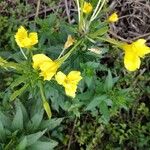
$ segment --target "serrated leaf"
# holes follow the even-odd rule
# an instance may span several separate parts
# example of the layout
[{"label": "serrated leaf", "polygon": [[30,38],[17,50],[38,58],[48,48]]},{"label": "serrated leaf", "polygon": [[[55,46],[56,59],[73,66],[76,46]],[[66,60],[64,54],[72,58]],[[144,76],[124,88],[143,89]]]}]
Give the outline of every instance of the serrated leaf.
[{"label": "serrated leaf", "polygon": [[56,118],[52,119],[43,121],[42,122],[40,126],[41,129],[43,129],[47,128],[48,130],[52,130],[56,127],[60,125],[60,124],[63,120],[63,118]]},{"label": "serrated leaf", "polygon": [[93,77],[91,76],[92,77],[85,76],[87,77],[84,77],[85,82],[89,88],[93,85]]},{"label": "serrated leaf", "polygon": [[13,101],[14,100],[25,91],[28,86],[28,84],[25,84],[23,87],[18,90],[15,91],[10,97],[10,101]]},{"label": "serrated leaf", "polygon": [[29,146],[33,144],[40,138],[41,138],[46,131],[47,130],[43,130],[43,131],[32,134],[28,135],[27,138],[27,146]]},{"label": "serrated leaf", "polygon": [[23,141],[22,139],[18,145],[17,144],[16,150],[25,150],[27,146],[27,138],[25,137],[24,136]]},{"label": "serrated leaf", "polygon": [[108,107],[105,101],[102,101],[99,106],[100,111],[102,115],[102,118],[105,123],[108,123],[110,119],[110,115],[109,112]]},{"label": "serrated leaf", "polygon": [[43,116],[43,110],[39,111],[30,119],[32,120],[28,122],[27,127],[29,129],[33,131],[37,129],[39,126],[42,120]]},{"label": "serrated leaf", "polygon": [[43,150],[41,149],[46,150],[52,150],[56,147],[58,143],[56,141],[52,141],[48,142],[37,141],[37,142],[30,146],[27,150]]},{"label": "serrated leaf", "polygon": [[88,105],[85,110],[88,111],[88,110],[92,110],[96,107],[100,105],[99,104],[104,100],[108,98],[107,97],[106,95],[101,95],[103,96],[97,96],[93,98],[93,99]]},{"label": "serrated leaf", "polygon": [[16,130],[21,129],[23,129],[23,114],[21,109],[21,105],[20,107],[19,103],[16,103],[16,113],[12,122],[12,128]]}]

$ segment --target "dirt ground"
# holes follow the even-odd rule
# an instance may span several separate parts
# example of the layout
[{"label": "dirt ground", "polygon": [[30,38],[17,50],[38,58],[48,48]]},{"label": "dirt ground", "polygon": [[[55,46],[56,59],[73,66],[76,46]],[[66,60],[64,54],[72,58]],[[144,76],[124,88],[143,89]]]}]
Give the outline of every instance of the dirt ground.
[{"label": "dirt ground", "polygon": [[149,46],[150,44],[150,0],[110,0],[110,8],[112,11],[116,11],[120,17],[119,21],[117,23],[113,24],[110,25],[111,31],[110,29],[110,34],[114,37],[120,40],[127,42],[131,42],[137,39],[142,38],[146,39]]}]

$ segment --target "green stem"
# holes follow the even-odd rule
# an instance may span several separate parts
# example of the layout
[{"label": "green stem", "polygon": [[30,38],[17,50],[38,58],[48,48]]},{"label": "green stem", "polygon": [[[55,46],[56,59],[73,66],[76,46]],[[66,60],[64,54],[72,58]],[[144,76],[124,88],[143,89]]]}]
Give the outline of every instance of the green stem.
[{"label": "green stem", "polygon": [[123,45],[123,43],[110,38],[97,37],[98,40],[104,41],[112,44],[117,46],[118,47],[122,49]]},{"label": "green stem", "polygon": [[99,0],[97,4],[96,8],[95,8],[90,20],[90,23],[92,21],[98,9],[101,2],[101,0]]},{"label": "green stem", "polygon": [[83,9],[84,1],[82,0],[80,0],[81,2],[80,15],[79,30],[80,33],[82,31],[83,23]]},{"label": "green stem", "polygon": [[58,59],[62,56],[66,49],[64,47],[63,49],[58,58]]},{"label": "green stem", "polygon": [[27,57],[23,51],[23,50],[20,46],[20,50],[26,60],[27,60]]},{"label": "green stem", "polygon": [[46,100],[45,96],[44,91],[43,85],[41,81],[39,81],[39,85],[41,97],[43,102],[47,101]]},{"label": "green stem", "polygon": [[76,0],[78,13],[78,21],[80,24],[80,7],[79,0]]},{"label": "green stem", "polygon": [[62,57],[56,60],[59,62],[64,62],[70,55],[76,48],[83,40],[84,39],[82,39],[78,41],[71,50]]},{"label": "green stem", "polygon": [[43,104],[43,107],[49,119],[50,119],[52,115],[51,110],[51,109],[48,102],[47,101],[45,97],[43,85],[41,81],[39,81],[39,86],[42,100]]},{"label": "green stem", "polygon": [[103,1],[99,9],[95,15],[92,19],[91,21],[92,21],[97,17],[104,5],[106,1],[107,0],[103,0]]},{"label": "green stem", "polygon": [[5,146],[4,150],[10,150],[14,142],[12,139],[11,139],[9,143]]}]

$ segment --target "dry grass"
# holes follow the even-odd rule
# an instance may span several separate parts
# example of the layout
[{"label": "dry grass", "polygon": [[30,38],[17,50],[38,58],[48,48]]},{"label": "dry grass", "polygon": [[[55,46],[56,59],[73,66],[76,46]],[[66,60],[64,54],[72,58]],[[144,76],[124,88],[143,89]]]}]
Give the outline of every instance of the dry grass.
[{"label": "dry grass", "polygon": [[150,44],[150,0],[110,0],[110,7],[112,11],[117,11],[120,17],[119,21],[117,23],[113,24],[110,25],[110,34],[114,37],[127,42],[131,42],[139,38],[143,38],[147,39],[149,46]]}]

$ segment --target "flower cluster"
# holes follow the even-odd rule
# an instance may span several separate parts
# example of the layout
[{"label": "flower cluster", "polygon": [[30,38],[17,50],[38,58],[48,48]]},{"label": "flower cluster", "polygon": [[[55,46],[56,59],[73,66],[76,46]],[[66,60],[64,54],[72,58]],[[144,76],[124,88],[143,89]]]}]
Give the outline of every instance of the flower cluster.
[{"label": "flower cluster", "polygon": [[133,44],[129,44],[125,43],[123,46],[124,52],[125,50],[124,60],[124,64],[126,69],[130,71],[135,71],[135,70],[140,68],[141,61],[140,58],[143,58],[146,54],[150,53],[150,48],[147,46],[146,46],[145,42],[146,44],[146,40],[142,39],[138,39],[138,40],[132,43]]},{"label": "flower cluster", "polygon": [[39,69],[41,71],[40,74],[40,75],[44,77],[44,80],[51,80],[51,79],[55,74],[55,78],[58,83],[59,84],[64,86],[65,88],[66,95],[67,95],[73,98],[75,97],[75,93],[76,93],[77,86],[79,82],[82,78],[79,71],[71,71],[67,76],[63,73],[59,71],[56,75],[57,70],[60,66],[60,63],[56,61],[52,61],[50,58],[43,54],[37,54],[33,56],[33,68],[35,69]]},{"label": "flower cluster", "polygon": [[[58,69],[61,65],[63,62],[58,59],[53,61],[53,60],[48,57],[44,54],[36,54],[32,56],[33,63],[32,65],[35,70],[39,70],[40,71],[39,75],[43,77],[44,80],[51,80],[52,78],[56,73]],[[55,77],[58,84],[62,85],[65,87],[66,95],[67,95],[73,98],[75,97],[76,89],[77,89],[77,85],[82,78],[79,71],[72,71],[66,77],[62,72],[58,72],[56,76]],[[22,25],[18,30],[15,36],[15,39],[19,47],[30,48],[38,42],[38,37],[36,32],[31,32],[28,36],[28,32]],[[66,42],[64,46],[64,50],[70,47],[75,42],[74,38],[71,37],[71,35],[69,35]],[[45,101],[44,102],[44,104],[47,104]],[[44,109],[46,105],[44,105]],[[46,111],[49,112],[50,112],[51,111]],[[47,113],[49,114],[51,113]]]}]

